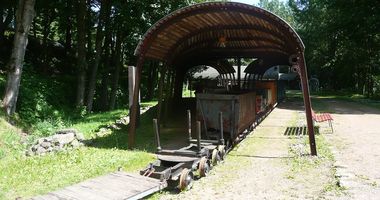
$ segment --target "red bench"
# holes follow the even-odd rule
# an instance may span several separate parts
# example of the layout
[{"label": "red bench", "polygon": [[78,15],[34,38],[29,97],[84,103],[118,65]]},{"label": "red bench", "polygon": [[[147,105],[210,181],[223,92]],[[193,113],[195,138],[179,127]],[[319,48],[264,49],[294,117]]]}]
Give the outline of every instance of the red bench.
[{"label": "red bench", "polygon": [[312,110],[312,117],[315,122],[323,122],[328,121],[329,123],[329,125],[333,133],[333,125],[332,123],[333,119],[330,113],[324,113],[316,114],[312,108],[311,112]]}]

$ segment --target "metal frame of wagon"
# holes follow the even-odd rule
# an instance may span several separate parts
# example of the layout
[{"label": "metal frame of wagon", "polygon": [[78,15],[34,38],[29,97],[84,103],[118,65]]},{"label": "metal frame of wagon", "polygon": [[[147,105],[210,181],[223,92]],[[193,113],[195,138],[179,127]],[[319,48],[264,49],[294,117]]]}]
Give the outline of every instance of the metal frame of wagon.
[{"label": "metal frame of wagon", "polygon": [[[304,45],[301,39],[292,27],[278,16],[264,9],[242,3],[230,2],[209,2],[188,6],[175,11],[155,23],[145,34],[135,50],[135,54],[138,58],[136,66],[136,79],[130,116],[131,117],[128,138],[128,145],[131,149],[134,145],[138,110],[138,100],[142,67],[146,59],[161,61],[167,66],[175,70],[179,77],[192,66],[204,64],[213,60],[229,58],[258,58],[266,62],[263,66],[288,65],[298,72],[301,80],[310,145],[311,155],[317,155],[313,125],[306,64],[304,57]],[[218,40],[222,36],[226,41],[226,47],[217,46]]]}]

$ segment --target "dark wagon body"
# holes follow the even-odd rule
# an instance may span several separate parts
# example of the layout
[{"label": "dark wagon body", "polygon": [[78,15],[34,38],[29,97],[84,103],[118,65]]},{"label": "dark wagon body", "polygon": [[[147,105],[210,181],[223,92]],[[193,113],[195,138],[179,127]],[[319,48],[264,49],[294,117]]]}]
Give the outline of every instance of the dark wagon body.
[{"label": "dark wagon body", "polygon": [[222,112],[223,120],[223,128],[224,136],[226,140],[234,140],[238,135],[240,133],[249,128],[254,124],[255,120],[255,96],[256,96],[255,92],[242,92],[238,93],[210,94],[209,93],[201,94],[196,94],[197,108],[197,120],[201,121],[202,125],[202,132],[204,136],[208,139],[215,139],[219,134],[220,130],[219,113]]}]

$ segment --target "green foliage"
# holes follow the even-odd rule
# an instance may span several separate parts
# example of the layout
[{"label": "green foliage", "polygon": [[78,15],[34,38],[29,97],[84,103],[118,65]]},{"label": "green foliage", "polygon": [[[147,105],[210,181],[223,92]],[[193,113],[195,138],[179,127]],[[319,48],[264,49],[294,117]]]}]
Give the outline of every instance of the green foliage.
[{"label": "green foliage", "polygon": [[258,4],[258,6],[272,12],[277,15],[292,26],[293,28],[297,28],[297,24],[295,21],[292,9],[284,2],[279,0],[260,0]]},{"label": "green foliage", "polygon": [[376,83],[375,76],[380,74],[379,62],[380,46],[380,32],[378,31],[380,27],[380,15],[377,9],[380,5],[380,1],[355,1],[351,0],[347,1],[309,0],[290,0],[288,4],[292,7],[297,23],[299,24],[298,31],[302,37],[306,47],[305,51],[310,73],[318,76],[324,89],[332,89],[336,90],[345,89],[349,89],[365,95],[369,97],[377,96]]},{"label": "green foliage", "polygon": [[[70,98],[68,92],[69,85],[56,79],[51,77],[47,78],[37,74],[30,69],[25,70],[21,81],[21,85],[18,103],[18,113],[19,119],[23,126],[37,136],[46,136],[52,134],[54,130],[62,128],[67,125],[66,114],[65,110],[69,110],[66,99]],[[70,117],[76,117],[74,114]]]}]

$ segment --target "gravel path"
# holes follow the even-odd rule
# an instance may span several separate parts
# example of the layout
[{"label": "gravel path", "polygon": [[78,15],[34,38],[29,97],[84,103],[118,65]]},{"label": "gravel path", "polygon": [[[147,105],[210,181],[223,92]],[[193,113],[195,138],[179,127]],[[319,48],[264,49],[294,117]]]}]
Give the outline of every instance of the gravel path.
[{"label": "gravel path", "polygon": [[[335,162],[320,157],[316,158],[305,156],[300,159],[311,160],[311,167],[299,170],[293,166],[300,160],[292,158],[293,154],[289,152],[290,147],[302,145],[307,137],[283,135],[288,126],[305,126],[305,116],[302,107],[302,102],[287,102],[282,104],[277,108],[236,148],[229,154],[226,161],[213,169],[208,177],[200,179],[194,182],[193,189],[179,194],[175,192],[165,192],[154,197],[160,199],[335,199],[380,199],[380,132],[379,128],[380,118],[380,111],[357,103],[325,99],[324,101],[333,114],[334,122],[334,134],[326,122],[319,124],[323,140],[327,142],[334,156]],[[343,193],[336,185],[336,181],[343,189]],[[308,146],[302,150],[309,152]],[[317,162],[312,161],[317,158]]]},{"label": "gravel path", "polygon": [[335,133],[329,136],[334,149],[333,152],[336,160],[337,174],[340,178],[340,184],[346,188],[348,194],[340,199],[380,199],[380,132],[379,128],[380,120],[380,110],[358,104],[352,102],[338,101],[328,100],[329,109],[333,111]]},{"label": "gravel path", "polygon": [[284,135],[285,130],[289,125],[294,126],[299,122],[300,114],[304,115],[302,111],[295,110],[295,108],[301,109],[302,102],[288,102],[273,110],[272,112],[239,146],[229,153],[225,162],[215,167],[209,176],[195,181],[192,189],[188,191],[178,194],[175,192],[166,192],[155,197],[161,199],[267,199],[313,199],[321,194],[324,186],[328,180],[329,170],[319,170],[319,175],[316,179],[313,174],[296,174],[292,173],[289,163],[292,159],[289,151],[289,147],[296,142],[304,139],[304,137],[290,136]]}]

